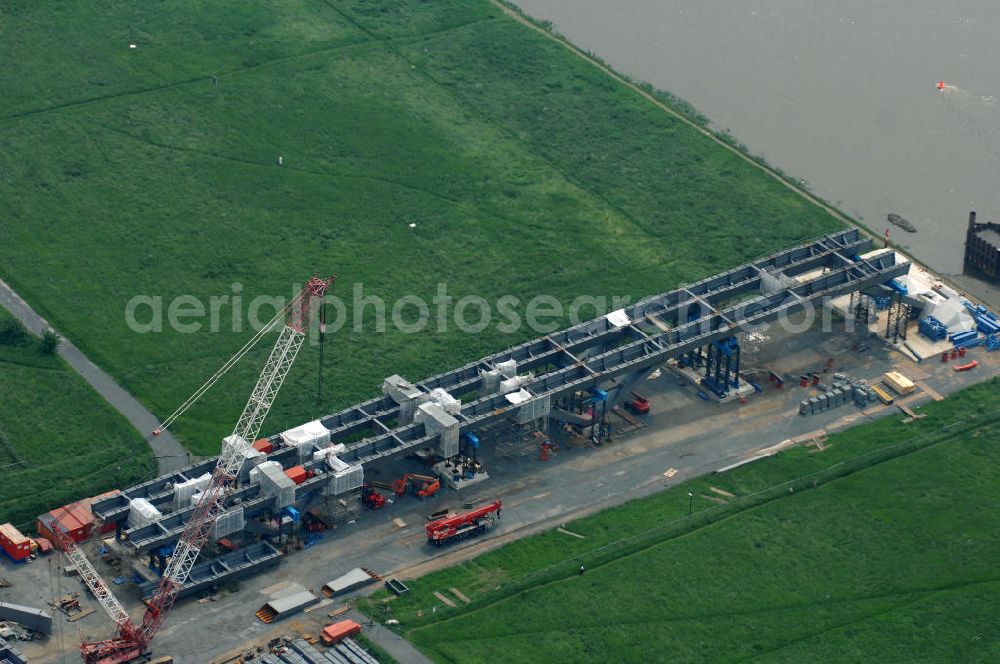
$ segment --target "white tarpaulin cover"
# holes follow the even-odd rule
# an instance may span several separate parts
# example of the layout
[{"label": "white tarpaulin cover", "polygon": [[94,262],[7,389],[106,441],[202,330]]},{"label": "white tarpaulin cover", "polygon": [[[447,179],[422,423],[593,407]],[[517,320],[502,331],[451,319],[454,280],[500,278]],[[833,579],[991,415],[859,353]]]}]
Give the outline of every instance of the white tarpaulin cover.
[{"label": "white tarpaulin cover", "polygon": [[956,299],[947,299],[939,296],[928,302],[921,313],[922,317],[930,315],[942,323],[948,330],[949,335],[976,329],[975,320],[961,302]]},{"label": "white tarpaulin cover", "polygon": [[175,510],[187,507],[190,503],[190,499],[193,494],[203,491],[208,485],[211,479],[210,473],[206,473],[197,478],[193,478],[186,481],[174,484],[173,506]]},{"label": "white tarpaulin cover", "polygon": [[280,434],[287,446],[299,448],[299,458],[303,458],[311,454],[313,445],[322,446],[330,442],[330,432],[319,420],[315,420],[286,431]]},{"label": "white tarpaulin cover", "polygon": [[501,381],[499,391],[502,394],[506,394],[517,390],[529,383],[533,380],[533,376],[529,374],[530,375],[516,376],[513,378]]},{"label": "white tarpaulin cover", "polygon": [[346,451],[346,446],[342,443],[331,445],[322,449],[318,450],[313,453],[313,462],[319,462],[326,461],[328,457],[336,455]]},{"label": "white tarpaulin cover", "polygon": [[281,471],[282,467],[280,463],[276,461],[266,461],[251,470],[249,475],[251,484],[255,485],[260,484],[262,475],[266,468],[276,468]]},{"label": "white tarpaulin cover", "polygon": [[505,399],[513,405],[517,405],[529,400],[533,397],[527,390],[522,389],[505,395]]},{"label": "white tarpaulin cover", "polygon": [[605,317],[611,324],[617,328],[623,327],[629,325],[631,322],[624,309],[620,309],[607,314]]},{"label": "white tarpaulin cover", "polygon": [[135,528],[147,525],[160,519],[163,514],[145,498],[137,498],[130,501],[130,511],[128,519],[128,528]]},{"label": "white tarpaulin cover", "polygon": [[495,368],[501,373],[504,378],[514,378],[517,374],[517,361],[512,359],[502,362],[496,363]]},{"label": "white tarpaulin cover", "polygon": [[430,391],[430,400],[437,404],[446,412],[452,415],[457,415],[461,409],[461,401],[453,396],[445,390],[441,388],[436,388]]}]

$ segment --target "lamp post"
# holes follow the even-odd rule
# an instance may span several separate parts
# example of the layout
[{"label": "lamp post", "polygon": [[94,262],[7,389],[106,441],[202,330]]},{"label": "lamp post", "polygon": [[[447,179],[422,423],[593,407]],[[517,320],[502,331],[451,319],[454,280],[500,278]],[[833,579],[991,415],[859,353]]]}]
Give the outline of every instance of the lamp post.
[{"label": "lamp post", "polygon": [[689,504],[689,517],[692,513],[693,492],[688,492]]}]

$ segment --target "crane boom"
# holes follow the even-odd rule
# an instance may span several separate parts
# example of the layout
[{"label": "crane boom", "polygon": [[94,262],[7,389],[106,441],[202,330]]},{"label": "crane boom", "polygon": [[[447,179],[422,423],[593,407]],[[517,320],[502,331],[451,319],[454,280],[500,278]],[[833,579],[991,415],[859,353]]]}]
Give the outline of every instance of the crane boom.
[{"label": "crane boom", "polygon": [[83,562],[77,565],[83,576],[85,568],[92,577],[91,581],[84,575],[84,580],[118,626],[116,639],[81,645],[84,661],[90,664],[115,664],[128,661],[144,652],[176,600],[204,546],[210,538],[214,529],[216,517],[224,511],[226,497],[265,418],[306,336],[314,305],[323,297],[335,278],[312,277],[286,310],[287,319],[232,434],[226,438],[211,479],[188,521],[157,587],[149,601],[141,624],[136,626],[76,546],[74,551]]},{"label": "crane boom", "polygon": [[282,330],[257,383],[231,435],[225,440],[218,466],[227,477],[235,477],[244,460],[246,452],[256,438],[263,422],[305,338],[304,333],[286,325]]},{"label": "crane boom", "polygon": [[75,568],[85,584],[114,623],[120,627],[129,623],[130,619],[127,612],[94,568],[76,542],[66,533],[58,522],[53,521],[48,527],[53,536],[55,545]]}]

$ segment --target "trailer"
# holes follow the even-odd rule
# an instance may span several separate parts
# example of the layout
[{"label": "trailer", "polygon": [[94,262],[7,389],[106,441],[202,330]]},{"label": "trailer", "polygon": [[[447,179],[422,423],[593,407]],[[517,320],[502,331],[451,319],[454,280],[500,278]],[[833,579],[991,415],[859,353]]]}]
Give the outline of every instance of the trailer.
[{"label": "trailer", "polygon": [[491,528],[501,516],[501,501],[497,500],[493,502],[464,513],[452,514],[426,525],[425,530],[428,541],[439,546],[453,542],[477,536]]},{"label": "trailer", "polygon": [[0,546],[13,563],[23,563],[28,559],[32,552],[32,541],[24,535],[13,525],[9,523],[0,524]]}]

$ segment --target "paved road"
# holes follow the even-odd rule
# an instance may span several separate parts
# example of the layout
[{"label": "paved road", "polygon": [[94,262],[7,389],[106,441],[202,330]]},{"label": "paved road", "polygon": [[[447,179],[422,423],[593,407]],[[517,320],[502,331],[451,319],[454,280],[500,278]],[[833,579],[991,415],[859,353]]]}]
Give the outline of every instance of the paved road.
[{"label": "paved road", "polygon": [[394,659],[402,664],[431,664],[431,660],[418,650],[409,642],[391,630],[383,626],[357,611],[353,609],[344,614],[344,618],[350,619],[364,626],[365,635],[372,641],[377,644],[390,654]]},{"label": "paved road", "polygon": [[[166,432],[155,438],[148,435],[159,423],[158,419],[108,375],[87,358],[71,341],[60,335],[62,339],[58,352],[73,369],[77,372],[145,437],[157,459],[161,475],[184,467],[188,462],[188,452],[171,433]],[[0,305],[7,309],[32,332],[39,335],[52,327],[0,278]]]}]

